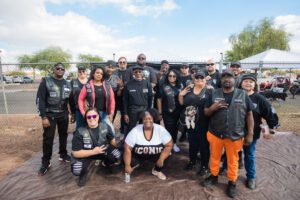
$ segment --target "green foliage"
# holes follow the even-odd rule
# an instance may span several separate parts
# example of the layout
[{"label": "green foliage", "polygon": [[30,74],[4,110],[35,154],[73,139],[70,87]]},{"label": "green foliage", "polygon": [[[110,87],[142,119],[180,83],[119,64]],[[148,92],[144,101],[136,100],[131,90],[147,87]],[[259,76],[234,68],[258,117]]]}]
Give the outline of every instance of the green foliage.
[{"label": "green foliage", "polygon": [[7,74],[9,76],[24,76],[27,74],[25,72],[19,71],[12,71]]},{"label": "green foliage", "polygon": [[[38,69],[45,72],[47,74],[52,72],[52,68],[55,63],[60,62],[70,62],[71,56],[70,54],[64,51],[59,47],[48,47],[48,48],[41,50],[37,52],[32,55],[23,55],[19,57],[18,58],[19,63],[35,63],[37,64],[27,65],[20,65],[20,68],[32,68],[33,70]],[[67,70],[70,66],[69,64],[65,64]],[[48,64],[42,64],[44,63],[50,63]]]},{"label": "green foliage", "polygon": [[86,63],[90,63],[88,64],[83,64],[87,67],[91,69],[92,65],[91,63],[99,62],[103,62],[103,58],[99,56],[95,56],[90,54],[80,54],[78,57],[80,61],[81,62]]},{"label": "green foliage", "polygon": [[226,52],[225,57],[225,61],[229,62],[234,61],[240,60],[259,53],[272,48],[282,50],[289,50],[289,43],[288,45],[289,40],[292,35],[288,33],[282,28],[276,28],[273,26],[274,24],[272,19],[264,18],[258,25],[254,26],[250,24],[240,33],[231,35],[229,39],[232,49]]}]

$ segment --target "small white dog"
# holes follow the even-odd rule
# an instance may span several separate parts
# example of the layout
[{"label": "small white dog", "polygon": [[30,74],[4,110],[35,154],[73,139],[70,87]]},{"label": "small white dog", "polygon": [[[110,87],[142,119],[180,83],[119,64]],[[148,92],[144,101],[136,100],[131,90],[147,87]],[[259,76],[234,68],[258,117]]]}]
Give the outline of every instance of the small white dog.
[{"label": "small white dog", "polygon": [[197,109],[193,106],[188,106],[187,108],[186,106],[185,113],[185,123],[188,129],[192,128],[193,130],[195,127],[195,118],[197,111]]}]

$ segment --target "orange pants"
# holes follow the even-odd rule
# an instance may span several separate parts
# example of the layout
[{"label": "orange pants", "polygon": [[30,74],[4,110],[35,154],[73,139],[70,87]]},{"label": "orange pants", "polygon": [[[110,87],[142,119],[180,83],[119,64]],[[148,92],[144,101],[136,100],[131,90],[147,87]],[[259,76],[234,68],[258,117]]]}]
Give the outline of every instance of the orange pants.
[{"label": "orange pants", "polygon": [[208,131],[207,135],[207,139],[210,145],[210,149],[211,153],[210,158],[210,171],[213,176],[217,176],[219,174],[220,162],[223,150],[224,146],[225,147],[227,160],[227,176],[229,180],[234,182],[237,180],[238,174],[238,162],[239,158],[238,153],[241,149],[243,145],[243,140],[242,138],[238,140],[234,141],[231,140],[226,138],[227,139],[222,139],[217,137],[210,132]]}]

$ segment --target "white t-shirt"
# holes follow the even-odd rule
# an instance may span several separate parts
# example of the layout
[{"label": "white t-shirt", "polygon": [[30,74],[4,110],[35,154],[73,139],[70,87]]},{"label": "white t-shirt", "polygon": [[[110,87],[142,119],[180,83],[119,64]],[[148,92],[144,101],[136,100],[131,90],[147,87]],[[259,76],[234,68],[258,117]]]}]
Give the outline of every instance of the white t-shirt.
[{"label": "white t-shirt", "polygon": [[156,155],[161,153],[164,147],[164,145],[171,141],[171,136],[167,130],[163,127],[157,124],[154,124],[154,126],[152,136],[149,141],[146,138],[143,129],[143,124],[139,124],[141,125],[138,125],[130,131],[125,140],[126,144],[133,148],[133,153],[142,156],[147,156]]}]

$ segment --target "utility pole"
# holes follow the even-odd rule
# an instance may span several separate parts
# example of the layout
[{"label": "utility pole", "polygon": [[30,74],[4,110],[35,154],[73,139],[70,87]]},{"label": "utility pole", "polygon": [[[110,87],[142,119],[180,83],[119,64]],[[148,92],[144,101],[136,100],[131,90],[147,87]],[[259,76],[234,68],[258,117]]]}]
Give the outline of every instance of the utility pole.
[{"label": "utility pole", "polygon": [[219,72],[222,73],[223,67],[223,53],[222,52],[220,53],[221,57],[219,65]]},{"label": "utility pole", "polygon": [[0,49],[0,75],[2,88],[2,92],[4,101],[4,105],[7,117],[7,126],[8,124],[8,110],[6,97],[4,83],[5,85],[4,81],[4,77],[2,68],[1,55],[2,51]]},{"label": "utility pole", "polygon": [[113,53],[113,59],[115,62],[115,55],[117,54]]}]

